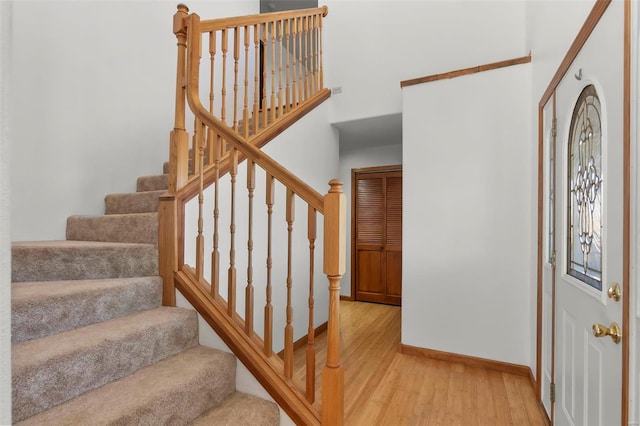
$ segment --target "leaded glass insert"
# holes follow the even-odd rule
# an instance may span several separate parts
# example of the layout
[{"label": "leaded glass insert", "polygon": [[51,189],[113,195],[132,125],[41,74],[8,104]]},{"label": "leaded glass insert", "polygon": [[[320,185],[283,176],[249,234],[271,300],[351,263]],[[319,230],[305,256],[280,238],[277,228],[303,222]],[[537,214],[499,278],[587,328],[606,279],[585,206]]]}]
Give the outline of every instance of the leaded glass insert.
[{"label": "leaded glass insert", "polygon": [[589,85],[582,92],[574,108],[570,127],[569,146],[569,179],[570,209],[569,216],[569,260],[568,273],[600,291],[602,287],[602,186],[601,160],[602,146],[601,114],[600,103],[594,86]]}]

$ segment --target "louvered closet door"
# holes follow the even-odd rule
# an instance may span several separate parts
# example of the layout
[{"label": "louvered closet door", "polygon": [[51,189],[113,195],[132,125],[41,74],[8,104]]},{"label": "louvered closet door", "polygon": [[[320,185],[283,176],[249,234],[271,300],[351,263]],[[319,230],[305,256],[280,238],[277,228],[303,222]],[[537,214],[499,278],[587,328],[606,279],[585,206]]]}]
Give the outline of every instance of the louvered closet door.
[{"label": "louvered closet door", "polygon": [[399,170],[393,172],[359,173],[355,175],[355,213],[355,259],[356,300],[401,305],[402,232],[402,174]]}]

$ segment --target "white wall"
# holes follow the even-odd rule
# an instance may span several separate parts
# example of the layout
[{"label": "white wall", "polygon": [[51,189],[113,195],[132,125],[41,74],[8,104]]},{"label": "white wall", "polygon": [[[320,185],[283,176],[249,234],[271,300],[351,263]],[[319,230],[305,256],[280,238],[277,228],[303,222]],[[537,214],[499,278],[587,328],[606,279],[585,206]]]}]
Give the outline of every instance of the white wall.
[{"label": "white wall", "polygon": [[11,377],[11,273],[11,268],[9,218],[9,202],[10,198],[9,187],[9,160],[10,118],[8,100],[11,86],[8,72],[11,44],[11,2],[0,2],[0,424],[11,424],[11,408],[12,400]]},{"label": "white wall", "polygon": [[530,65],[522,65],[409,87],[403,90],[403,195],[403,287],[402,344],[532,366],[532,346],[536,340],[530,329],[530,296],[531,252],[535,247],[530,238],[529,227],[534,209],[530,195],[531,177],[530,146],[532,142],[529,118],[530,94],[529,89]]},{"label": "white wall", "polygon": [[[176,9],[176,2],[54,1],[14,2],[13,13],[11,72],[13,79],[13,125],[15,141],[11,154],[12,206],[11,240],[48,239],[64,239],[67,216],[74,214],[101,215],[104,209],[103,198],[107,193],[135,191],[136,176],[162,173],[162,163],[168,158],[168,137],[173,124],[176,58],[176,39],[172,32],[172,17]],[[205,19],[209,18],[257,13],[260,6],[258,0],[226,1],[190,2],[191,9]]]},{"label": "white wall", "polygon": [[330,0],[319,3],[328,5],[329,12],[323,23],[324,33],[325,84],[329,87],[342,86],[342,93],[334,97],[331,121],[338,122],[373,116],[379,116],[401,112],[402,100],[400,81],[527,55],[524,45],[524,22],[525,1],[489,1],[483,0],[461,1],[440,0],[428,1],[394,1]]},{"label": "white wall", "polygon": [[344,190],[347,201],[347,209],[346,213],[347,221],[347,243],[346,247],[347,257],[347,268],[342,280],[341,289],[341,295],[356,296],[351,294],[351,219],[351,170],[355,168],[359,168],[402,164],[402,146],[401,141],[389,141],[393,144],[383,146],[352,148],[341,149],[340,154],[339,171],[339,175],[344,184]]}]

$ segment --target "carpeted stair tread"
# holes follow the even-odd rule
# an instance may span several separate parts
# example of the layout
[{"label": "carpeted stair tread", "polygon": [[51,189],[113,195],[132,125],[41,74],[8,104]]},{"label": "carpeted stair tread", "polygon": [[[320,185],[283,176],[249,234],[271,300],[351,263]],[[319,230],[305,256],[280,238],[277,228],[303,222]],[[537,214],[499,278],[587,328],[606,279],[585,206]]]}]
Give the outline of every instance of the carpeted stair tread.
[{"label": "carpeted stair tread", "polygon": [[40,414],[27,419],[20,425],[115,425],[187,425],[204,412],[216,405],[234,391],[236,359],[233,355],[201,346],[196,346],[85,394]]},{"label": "carpeted stair tread", "polygon": [[138,177],[137,182],[137,192],[155,191],[160,190],[164,190],[168,189],[168,174],[164,174],[162,175],[150,176],[146,176]]},{"label": "carpeted stair tread", "polygon": [[275,403],[250,395],[238,392],[234,392],[218,406],[211,409],[195,420],[191,425],[194,426],[275,426],[279,425],[279,419],[280,415],[278,407]]},{"label": "carpeted stair tread", "polygon": [[68,217],[66,231],[66,240],[113,242],[157,244],[158,228],[158,222],[157,213],[153,213],[114,214],[95,217],[89,216],[80,216],[76,215]]},{"label": "carpeted stair tread", "polygon": [[115,214],[138,213],[143,213],[158,212],[158,199],[166,190],[158,190],[156,191],[148,191],[132,193],[109,194],[105,198],[105,215]]},{"label": "carpeted stair tread", "polygon": [[14,344],[12,351],[13,419],[18,421],[41,412],[91,390],[126,376],[140,369],[194,346],[198,343],[197,315],[194,311],[177,308],[161,307],[132,314],[50,336]]},{"label": "carpeted stair tread", "polygon": [[158,275],[158,264],[157,247],[153,244],[76,241],[58,241],[12,242],[12,282],[37,281],[51,281],[85,279],[116,278]]},{"label": "carpeted stair tread", "polygon": [[12,306],[11,312],[12,324],[12,344],[50,335],[136,312],[155,308],[161,306],[162,290],[162,281],[159,276],[109,279],[33,282],[13,283],[11,296]]}]

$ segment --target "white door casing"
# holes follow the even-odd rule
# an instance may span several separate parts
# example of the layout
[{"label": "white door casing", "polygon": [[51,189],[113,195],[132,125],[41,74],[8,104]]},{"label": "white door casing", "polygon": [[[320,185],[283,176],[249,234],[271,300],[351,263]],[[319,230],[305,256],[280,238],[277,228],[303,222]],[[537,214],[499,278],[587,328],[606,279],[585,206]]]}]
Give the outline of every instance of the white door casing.
[{"label": "white door casing", "polygon": [[555,224],[554,190],[555,154],[555,138],[553,125],[554,115],[553,97],[545,106],[542,111],[543,129],[543,163],[542,182],[543,201],[542,218],[543,224],[542,247],[542,330],[541,401],[550,419],[552,415],[551,385],[553,382],[553,292],[554,280]]}]

